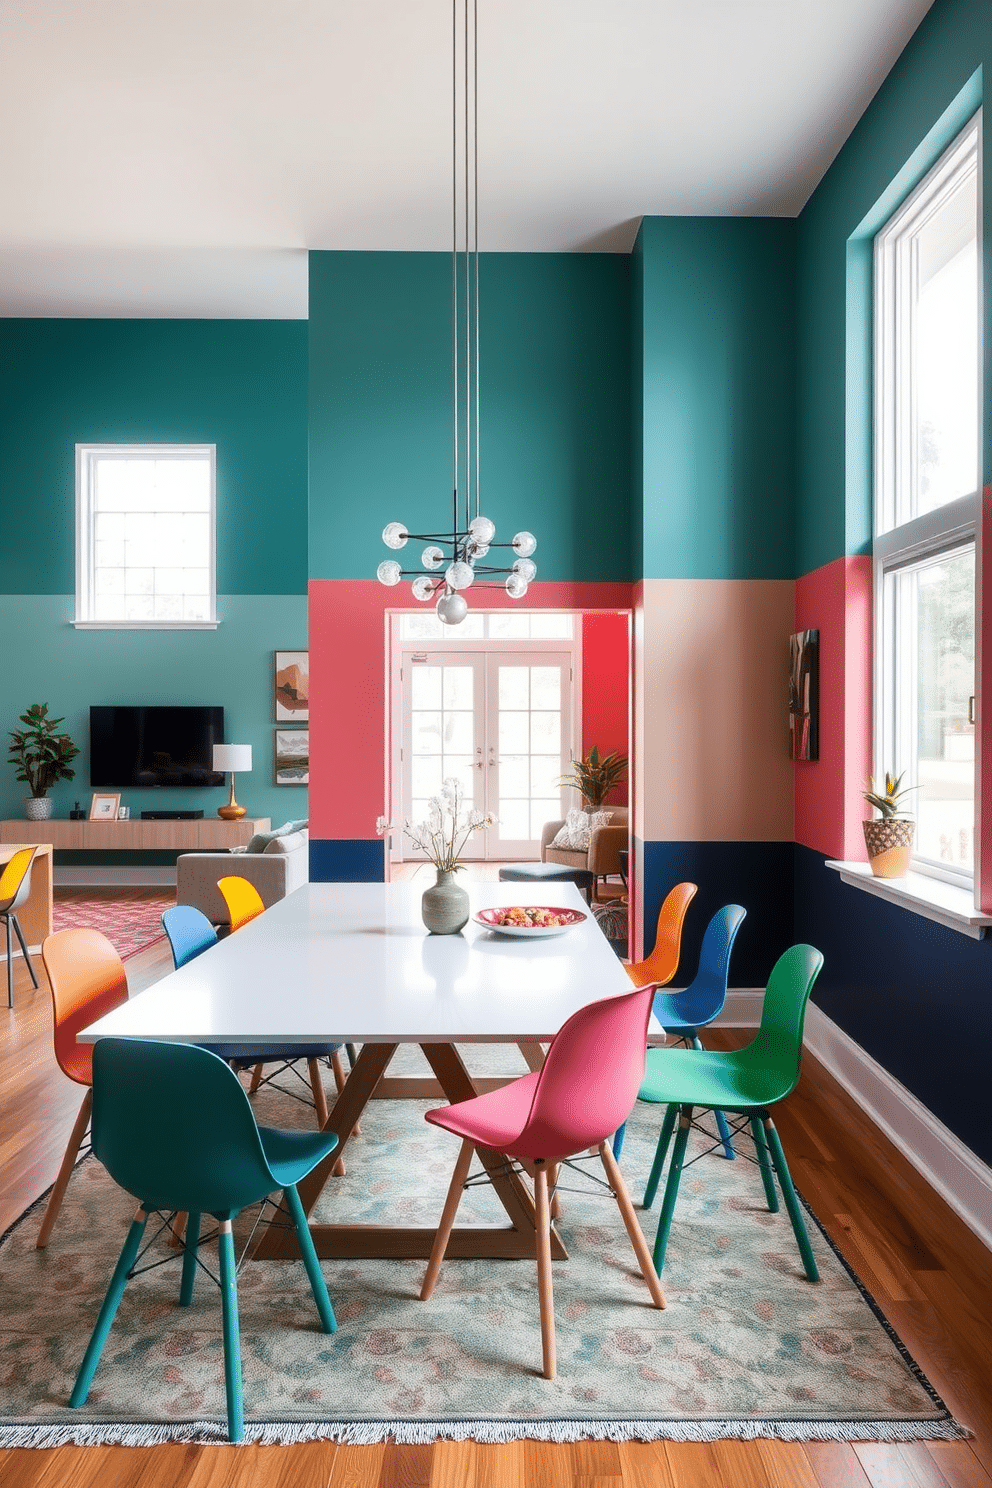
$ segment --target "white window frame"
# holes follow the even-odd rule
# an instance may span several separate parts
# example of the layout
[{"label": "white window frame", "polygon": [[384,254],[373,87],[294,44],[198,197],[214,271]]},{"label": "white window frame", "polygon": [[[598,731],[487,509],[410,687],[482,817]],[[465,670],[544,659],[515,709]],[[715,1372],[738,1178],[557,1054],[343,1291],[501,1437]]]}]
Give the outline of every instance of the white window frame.
[{"label": "white window frame", "polygon": [[[183,630],[207,630],[217,628],[216,579],[216,444],[77,444],[75,448],[76,463],[76,612],[73,624],[78,629]],[[94,461],[110,456],[134,459],[146,458],[187,460],[192,459],[209,459],[210,491],[208,573],[208,618],[204,620],[110,620],[94,618],[95,602],[92,476]]]},{"label": "white window frame", "polygon": [[[886,577],[976,545],[980,505],[981,453],[975,462],[978,488],[932,511],[898,522],[899,492],[916,483],[916,441],[913,436],[910,376],[912,353],[908,335],[896,342],[895,327],[900,304],[908,292],[907,276],[916,272],[915,263],[905,249],[905,239],[945,202],[969,170],[976,169],[981,183],[982,157],[982,116],[979,110],[875,238],[874,279],[874,494],[873,509],[874,675],[874,715],[873,766],[876,780],[888,769],[905,769],[915,757],[916,741],[909,738],[896,710],[895,677],[911,672],[912,638],[886,609]],[[913,872],[971,889],[974,874],[913,856]],[[977,224],[979,266],[982,261],[981,212]],[[976,823],[980,760],[975,758]],[[981,374],[977,394],[981,438]],[[976,648],[980,616],[976,613]],[[975,858],[981,848],[975,835]]]}]

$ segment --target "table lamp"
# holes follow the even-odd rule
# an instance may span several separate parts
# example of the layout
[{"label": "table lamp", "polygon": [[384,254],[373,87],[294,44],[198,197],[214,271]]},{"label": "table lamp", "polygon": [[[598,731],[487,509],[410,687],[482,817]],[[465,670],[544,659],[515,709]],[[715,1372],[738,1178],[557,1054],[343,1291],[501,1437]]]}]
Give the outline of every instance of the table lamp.
[{"label": "table lamp", "polygon": [[225,820],[238,820],[246,814],[246,809],[237,803],[235,795],[235,772],[252,770],[252,749],[251,745],[226,743],[213,746],[213,770],[218,771],[231,771],[229,802],[218,808],[218,815]]}]

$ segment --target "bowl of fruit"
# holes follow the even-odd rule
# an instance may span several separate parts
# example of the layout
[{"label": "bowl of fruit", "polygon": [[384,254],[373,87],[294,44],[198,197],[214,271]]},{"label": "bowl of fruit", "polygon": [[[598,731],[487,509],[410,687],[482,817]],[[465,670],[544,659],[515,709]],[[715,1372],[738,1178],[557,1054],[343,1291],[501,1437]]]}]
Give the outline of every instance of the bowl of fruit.
[{"label": "bowl of fruit", "polygon": [[583,912],[562,907],[525,905],[482,909],[473,918],[482,927],[501,935],[532,939],[559,935],[588,918]]}]

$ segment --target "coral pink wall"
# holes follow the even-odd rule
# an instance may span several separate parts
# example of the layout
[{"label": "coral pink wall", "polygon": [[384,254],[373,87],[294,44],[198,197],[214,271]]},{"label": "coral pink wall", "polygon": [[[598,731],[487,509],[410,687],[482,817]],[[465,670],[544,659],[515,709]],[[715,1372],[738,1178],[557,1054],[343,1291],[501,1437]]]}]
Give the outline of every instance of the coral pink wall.
[{"label": "coral pink wall", "polygon": [[872,565],[870,556],[843,557],[799,579],[796,584],[795,629],[819,629],[820,760],[795,763],[795,840],[832,858],[863,861],[866,857],[861,823],[867,813],[862,796],[865,781],[871,773],[872,703]]},{"label": "coral pink wall", "polygon": [[[628,614],[595,613],[582,615],[582,702],[581,747],[584,756],[596,745],[601,756],[616,751],[630,756],[629,680],[630,672],[629,641],[630,623]],[[619,805],[628,804],[628,785],[626,781],[608,795],[607,802]]]},{"label": "coral pink wall", "polygon": [[[309,587],[310,703],[310,834],[317,840],[373,839],[376,816],[391,810],[387,775],[388,701],[388,614],[398,607],[395,592],[372,580],[312,580]],[[632,587],[624,583],[538,583],[528,593],[527,608],[574,611],[626,609],[631,605]],[[515,603],[496,589],[486,593],[486,609],[513,608]]]}]

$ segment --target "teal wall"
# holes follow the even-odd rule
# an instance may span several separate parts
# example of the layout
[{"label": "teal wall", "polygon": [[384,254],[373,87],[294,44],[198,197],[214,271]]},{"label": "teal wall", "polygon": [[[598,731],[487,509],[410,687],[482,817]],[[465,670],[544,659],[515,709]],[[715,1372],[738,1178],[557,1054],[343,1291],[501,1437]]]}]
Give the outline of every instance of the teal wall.
[{"label": "teal wall", "polygon": [[[992,9],[987,0],[936,0],[799,218],[798,225],[799,346],[797,574],[807,573],[840,557],[870,551],[871,405],[871,236],[928,170],[981,102],[983,69],[992,64]],[[992,275],[985,249],[985,357],[992,346]],[[986,165],[984,176],[984,233],[986,246],[992,239],[992,173]],[[992,408],[985,397],[985,480],[992,475]]]},{"label": "teal wall", "polygon": [[634,426],[640,464],[635,483],[639,493],[644,578],[779,579],[795,576],[795,224],[794,220],[649,217],[642,221],[635,258],[635,298],[639,311],[639,426]]},{"label": "teal wall", "polygon": [[305,592],[307,536],[307,325],[303,321],[0,320],[0,509],[4,514],[0,551],[0,593],[64,594],[74,592],[74,447],[77,442],[208,442],[217,444],[217,589],[225,593],[291,594]]},{"label": "teal wall", "polygon": [[[548,580],[629,580],[632,576],[630,548],[630,259],[620,255],[497,255],[482,255],[480,270],[481,428],[481,504],[504,542],[523,527],[537,535],[539,576]],[[310,263],[310,573],[318,579],[369,579],[387,553],[380,534],[387,520],[402,520],[411,531],[432,531],[451,520],[451,260],[449,254],[311,253]]]},{"label": "teal wall", "polygon": [[[0,727],[2,741],[28,703],[47,701],[81,748],[75,780],[52,790],[54,815],[64,818],[77,798],[88,807],[88,707],[99,702],[223,704],[228,738],[253,745],[253,772],[239,781],[238,796],[251,813],[281,820],[306,815],[306,788],[274,786],[273,651],[307,646],[307,328],[305,322],[43,320],[0,320],[0,627],[7,638]],[[211,631],[75,630],[74,626],[74,447],[77,442],[154,442],[217,443],[218,628]],[[124,791],[131,810],[191,807],[212,815],[225,798],[224,791]],[[0,758],[0,816],[21,816],[25,787],[16,781],[4,749]]]}]

